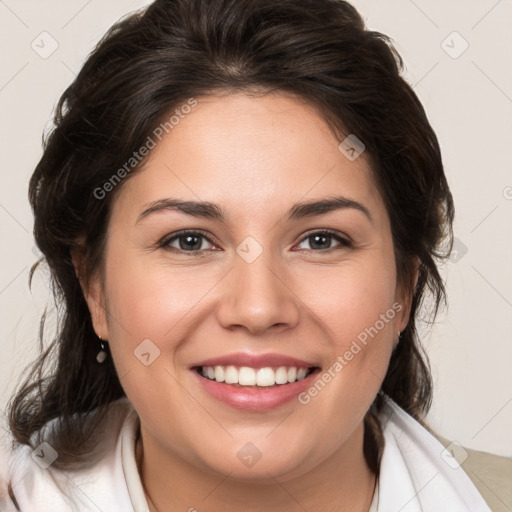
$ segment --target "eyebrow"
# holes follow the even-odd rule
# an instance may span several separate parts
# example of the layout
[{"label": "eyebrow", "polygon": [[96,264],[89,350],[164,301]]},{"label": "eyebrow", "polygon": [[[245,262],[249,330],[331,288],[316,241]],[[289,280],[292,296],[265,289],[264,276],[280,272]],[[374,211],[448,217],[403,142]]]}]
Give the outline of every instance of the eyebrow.
[{"label": "eyebrow", "polygon": [[[138,217],[136,223],[137,224],[145,218],[154,213],[167,210],[176,210],[191,216],[219,221],[225,223],[228,217],[219,205],[210,202],[194,201],[186,201],[170,198],[165,198],[147,204],[146,207]],[[302,202],[293,205],[287,213],[286,220],[291,221],[323,215],[337,210],[348,209],[354,209],[363,213],[373,225],[374,221],[368,208],[362,204],[354,200],[341,196],[337,196],[316,201]]]}]

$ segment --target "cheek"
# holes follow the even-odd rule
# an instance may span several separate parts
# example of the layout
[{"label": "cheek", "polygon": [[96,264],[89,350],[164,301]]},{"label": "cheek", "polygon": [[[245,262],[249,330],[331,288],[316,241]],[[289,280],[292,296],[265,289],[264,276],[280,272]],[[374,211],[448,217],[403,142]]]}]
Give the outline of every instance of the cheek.
[{"label": "cheek", "polygon": [[394,268],[394,260],[376,254],[368,254],[367,258],[355,259],[337,267],[320,267],[312,274],[310,269],[308,279],[305,272],[303,278],[299,280],[301,286],[298,294],[315,313],[319,324],[324,328],[326,337],[338,355],[342,353],[350,346],[351,341],[358,338],[364,343],[366,337],[382,339],[392,337],[393,325],[397,316],[397,312],[393,305],[395,301],[396,275]]},{"label": "cheek", "polygon": [[[300,398],[301,402],[322,427],[315,433],[319,436],[325,435],[333,444],[342,443],[348,433],[362,421],[381,385],[386,373],[395,335],[395,324],[402,306],[395,301],[394,291],[395,287],[394,272],[370,272],[368,267],[368,272],[357,271],[336,274],[325,280],[329,292],[317,295],[315,309],[318,320],[323,326],[329,345],[325,347],[330,356],[318,378]],[[325,425],[329,426],[326,434]]]},{"label": "cheek", "polygon": [[182,269],[161,263],[148,265],[145,258],[128,256],[121,264],[107,268],[108,305],[111,323],[115,332],[123,339],[129,338],[137,344],[145,338],[153,339],[163,349],[171,348],[184,324],[183,320],[200,303],[201,299],[214,284],[200,269]]},{"label": "cheek", "polygon": [[363,415],[385,376],[397,330],[396,325],[403,306],[395,301],[396,275],[392,251],[367,252],[366,257],[354,260],[336,269],[324,267],[324,271],[315,273],[314,286],[311,279],[304,282],[301,292],[304,301],[314,310],[318,325],[322,325],[325,353],[329,353],[329,360],[325,366],[331,372],[323,372],[326,384],[325,393],[320,383],[317,388],[322,390],[323,398],[316,403],[337,403],[350,410],[358,409]]},{"label": "cheek", "polygon": [[[167,419],[162,410],[178,411],[190,408],[187,397],[177,380],[177,354],[182,341],[191,327],[191,312],[212,285],[177,268],[156,264],[148,265],[144,257],[128,255],[122,259],[112,258],[106,268],[106,283],[108,306],[109,343],[116,369],[125,392],[142,417],[151,419],[150,424],[168,430]],[[199,412],[193,408],[192,413],[199,416]],[[178,422],[176,429],[185,428]]]},{"label": "cheek", "polygon": [[[358,360],[360,364],[373,354],[381,354],[389,349],[393,335],[396,312],[396,308],[393,308],[394,300],[394,282],[377,282],[368,275],[345,280],[342,289],[338,291],[328,307],[327,303],[324,310],[332,318],[330,327],[336,335],[335,348],[338,355],[343,354],[349,350],[358,354]],[[362,349],[358,352],[358,344]],[[352,357],[347,353],[347,358]]]}]

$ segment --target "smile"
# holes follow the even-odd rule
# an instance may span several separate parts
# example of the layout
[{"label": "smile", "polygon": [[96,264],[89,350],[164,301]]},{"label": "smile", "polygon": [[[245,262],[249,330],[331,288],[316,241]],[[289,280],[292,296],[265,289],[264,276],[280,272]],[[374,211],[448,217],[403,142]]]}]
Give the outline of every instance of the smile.
[{"label": "smile", "polygon": [[296,406],[301,406],[297,399],[298,395],[310,386],[319,374],[321,369],[318,361],[299,359],[288,355],[271,353],[264,354],[234,353],[194,362],[189,368],[194,379],[206,400],[212,400],[212,405],[221,403],[235,409],[246,411],[263,412],[283,406],[288,403],[295,402]]}]

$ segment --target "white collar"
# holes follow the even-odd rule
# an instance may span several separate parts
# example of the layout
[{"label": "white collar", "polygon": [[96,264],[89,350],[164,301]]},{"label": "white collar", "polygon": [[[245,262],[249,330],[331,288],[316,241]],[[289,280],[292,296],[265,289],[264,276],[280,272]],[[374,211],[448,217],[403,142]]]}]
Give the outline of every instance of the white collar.
[{"label": "white collar", "polygon": [[443,445],[419,423],[387,396],[386,403],[381,415],[385,444],[380,469],[379,500],[379,512],[399,511],[406,512],[433,512],[443,510],[471,512],[492,512],[472,482],[460,466],[452,467],[441,457],[446,450]]},{"label": "white collar", "polygon": [[[91,511],[103,510],[111,512],[148,512],[148,506],[136,464],[135,443],[140,423],[138,415],[126,398],[111,404],[112,413],[105,428],[101,429],[102,443],[97,445],[97,462],[74,472],[63,471],[49,467],[45,469],[39,466],[31,448],[25,444],[13,454],[8,474],[17,500],[23,512],[66,512],[70,510]],[[448,465],[442,457],[446,452],[442,444],[421,425],[390,399],[386,399],[381,418],[385,443],[380,468],[380,473],[370,512],[491,512],[471,481],[461,468],[454,464]],[[7,503],[2,499],[2,488],[0,484],[0,509],[15,511],[10,499]]]},{"label": "white collar", "polygon": [[135,512],[149,512],[149,509],[138,470],[136,460],[135,451],[135,447],[138,430],[140,426],[140,421],[136,412],[133,408],[126,419],[120,434],[121,454],[122,465],[126,481],[128,491]]}]

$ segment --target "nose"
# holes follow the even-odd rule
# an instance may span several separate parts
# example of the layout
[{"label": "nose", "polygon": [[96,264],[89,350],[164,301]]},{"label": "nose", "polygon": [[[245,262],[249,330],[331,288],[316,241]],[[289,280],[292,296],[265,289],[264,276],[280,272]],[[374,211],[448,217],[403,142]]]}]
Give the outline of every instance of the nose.
[{"label": "nose", "polygon": [[299,312],[298,303],[300,299],[294,294],[292,284],[285,279],[287,274],[282,268],[276,269],[275,261],[273,262],[269,251],[265,251],[252,263],[246,262],[243,258],[236,256],[233,268],[227,277],[226,289],[217,313],[219,322],[225,329],[245,329],[256,336],[270,330],[274,332],[294,327],[299,322]]}]

